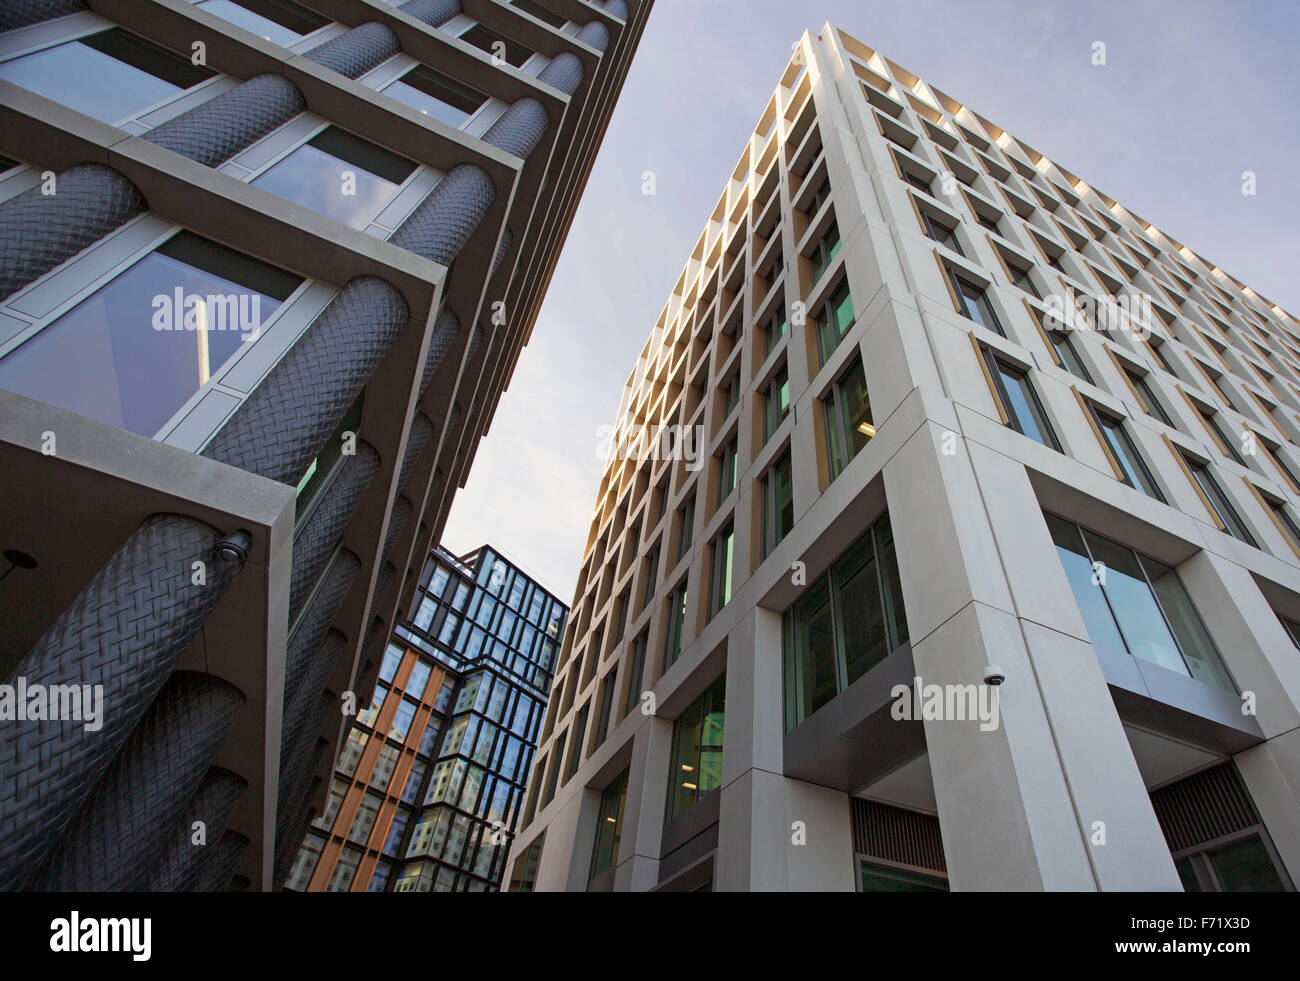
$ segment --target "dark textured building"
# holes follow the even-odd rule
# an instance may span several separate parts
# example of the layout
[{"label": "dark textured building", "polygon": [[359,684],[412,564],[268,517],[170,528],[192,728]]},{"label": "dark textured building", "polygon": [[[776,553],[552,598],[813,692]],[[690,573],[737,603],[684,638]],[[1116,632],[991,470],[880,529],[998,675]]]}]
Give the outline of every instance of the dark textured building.
[{"label": "dark textured building", "polygon": [[357,716],[338,759],[325,811],[313,821],[287,884],[288,889],[316,891],[485,891],[498,889],[524,799],[525,787],[550,689],[553,668],[568,615],[568,606],[488,546],[462,558],[436,547],[425,566],[408,618],[399,623],[384,654],[372,699]]},{"label": "dark textured building", "polygon": [[0,718],[0,889],[272,889],[287,878],[308,824],[324,805],[349,694],[372,691],[396,617],[410,606],[423,567],[531,328],[652,3],[647,0],[414,0],[400,5],[364,0],[30,0],[0,9],[0,552],[0,676],[11,689],[52,695],[68,684],[102,698],[102,719],[94,726],[54,704],[56,718]]}]

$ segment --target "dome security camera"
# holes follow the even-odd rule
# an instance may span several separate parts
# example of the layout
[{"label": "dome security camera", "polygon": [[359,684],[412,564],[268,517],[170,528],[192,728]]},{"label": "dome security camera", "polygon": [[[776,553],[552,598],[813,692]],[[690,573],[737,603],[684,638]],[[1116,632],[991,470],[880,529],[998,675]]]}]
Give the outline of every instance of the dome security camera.
[{"label": "dome security camera", "polygon": [[996,687],[1001,685],[1005,680],[1005,673],[1001,668],[995,665],[987,665],[984,670],[983,680],[985,684]]}]

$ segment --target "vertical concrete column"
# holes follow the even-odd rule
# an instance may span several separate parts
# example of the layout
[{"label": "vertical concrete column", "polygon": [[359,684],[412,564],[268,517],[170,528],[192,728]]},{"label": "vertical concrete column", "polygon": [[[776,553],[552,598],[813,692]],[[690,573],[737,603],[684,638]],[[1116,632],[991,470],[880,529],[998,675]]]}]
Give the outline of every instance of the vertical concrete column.
[{"label": "vertical concrete column", "polygon": [[634,736],[622,835],[615,877],[615,891],[648,891],[658,884],[658,871],[665,813],[671,751],[672,721],[652,716],[641,725]]},{"label": "vertical concrete column", "polygon": [[[980,685],[985,664],[999,664],[1008,679],[998,692],[998,726],[986,731],[980,720],[925,720],[924,725],[951,885],[955,890],[1145,888],[1180,888],[1091,647],[1066,633],[1035,635],[1033,654],[1025,633],[1035,625],[1019,620],[1000,549],[1000,535],[1022,543],[1038,507],[1024,472],[980,456],[985,484],[976,476],[972,444],[959,439],[956,454],[944,455],[942,428],[930,423],[918,430],[885,467],[884,474],[917,673],[925,684]],[[1087,839],[1094,820],[1133,813],[1150,817],[1107,832],[1115,846],[1094,862]],[[1029,562],[1024,571],[1050,578],[1050,541],[1006,561]],[[1045,587],[1038,601],[1067,609],[1075,601],[1061,572],[1057,583]],[[1113,857],[1138,845],[1155,853],[1128,875]],[[1083,799],[1071,796],[1074,777],[1086,784]],[[996,508],[997,532],[990,526],[990,507]],[[1040,682],[1039,671],[1057,670]]]},{"label": "vertical concrete column", "polygon": [[783,663],[781,614],[754,607],[729,635],[722,792],[714,887],[718,891],[840,891],[853,889],[852,840],[848,795],[788,778],[783,775]]}]

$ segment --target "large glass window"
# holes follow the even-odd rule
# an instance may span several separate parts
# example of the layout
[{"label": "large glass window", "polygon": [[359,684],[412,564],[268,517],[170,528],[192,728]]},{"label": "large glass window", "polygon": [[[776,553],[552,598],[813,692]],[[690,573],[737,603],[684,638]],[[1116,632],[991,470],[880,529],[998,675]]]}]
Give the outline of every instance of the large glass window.
[{"label": "large glass window", "polygon": [[1044,515],[1093,645],[1130,655],[1233,693],[1235,688],[1200,617],[1173,569],[1151,558],[1053,515]]},{"label": "large glass window", "polygon": [[823,403],[827,433],[831,479],[835,479],[875,434],[875,430],[862,362],[858,358],[835,383]]},{"label": "large glass window", "polygon": [[252,338],[261,325],[298,286],[301,279],[187,232],[182,232],[140,260],[0,361],[0,387],[145,436],[154,436],[170,417]]},{"label": "large glass window", "polygon": [[688,499],[680,510],[681,522],[678,537],[677,560],[680,561],[690,548],[692,542],[694,526],[694,507],[695,503],[694,496]]},{"label": "large glass window", "polygon": [[731,439],[718,455],[719,467],[719,475],[716,504],[719,508],[736,486],[737,474],[737,439]]},{"label": "large glass window", "polygon": [[909,639],[892,531],[886,514],[869,529],[824,574],[811,584],[785,617],[786,730],[797,726]]},{"label": "large glass window", "polygon": [[1149,379],[1144,375],[1140,375],[1133,371],[1125,369],[1125,373],[1139,402],[1140,406],[1146,414],[1158,419],[1167,425],[1173,425],[1152,388]]},{"label": "large glass window", "polygon": [[674,722],[666,821],[671,821],[683,814],[700,799],[721,787],[725,705],[725,673],[704,691]]},{"label": "large glass window", "polygon": [[495,58],[500,58],[515,67],[520,67],[532,56],[533,52],[482,24],[478,24],[459,36],[464,40],[484,51]]},{"label": "large glass window", "polygon": [[628,664],[628,672],[626,684],[626,694],[623,707],[622,717],[626,718],[639,703],[643,691],[642,687],[648,640],[648,633],[643,631],[633,643]]},{"label": "large glass window", "polygon": [[762,555],[765,559],[793,527],[794,520],[792,466],[791,452],[788,448],[773,464],[762,480],[763,533],[762,542]]},{"label": "large glass window", "polygon": [[540,858],[545,838],[544,830],[515,861],[509,885],[509,892],[530,892],[534,890]]},{"label": "large glass window", "polygon": [[458,129],[475,114],[486,100],[486,96],[474,89],[426,66],[417,66],[384,88],[384,94]]},{"label": "large glass window", "polygon": [[589,879],[593,879],[616,864],[618,858],[622,824],[628,783],[628,772],[625,768],[602,792]]},{"label": "large glass window", "polygon": [[208,68],[191,64],[189,59],[117,27],[88,37],[44,49],[0,64],[0,78],[53,100],[105,123],[116,123],[201,82],[214,75]]},{"label": "large glass window", "polygon": [[1250,833],[1229,842],[1180,857],[1175,863],[1186,892],[1281,892],[1290,890],[1280,871],[1280,863],[1276,858],[1272,848],[1259,833]]},{"label": "large glass window", "polygon": [[830,225],[809,256],[811,267],[811,273],[810,284],[816,284],[831,263],[839,253],[841,244],[837,223],[833,220]]},{"label": "large glass window", "polygon": [[292,44],[304,36],[328,24],[329,20],[289,0],[205,0],[201,0],[196,6],[267,40],[283,46]]},{"label": "large glass window", "polygon": [[967,317],[977,323],[999,334],[1005,334],[983,287],[972,282],[964,277],[950,271],[954,287],[961,311]]},{"label": "large glass window", "polygon": [[355,228],[362,228],[372,220],[414,170],[414,163],[332,125],[297,148],[252,181],[253,185]]}]

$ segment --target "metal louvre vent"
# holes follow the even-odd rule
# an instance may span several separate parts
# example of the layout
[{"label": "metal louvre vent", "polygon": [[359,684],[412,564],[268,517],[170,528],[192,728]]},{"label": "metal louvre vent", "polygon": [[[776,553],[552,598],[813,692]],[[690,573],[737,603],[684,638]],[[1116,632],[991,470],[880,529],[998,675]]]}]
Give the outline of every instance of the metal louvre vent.
[{"label": "metal louvre vent", "polygon": [[851,818],[855,852],[905,865],[946,873],[940,826],[937,817],[853,797]]},{"label": "metal louvre vent", "polygon": [[1160,825],[1171,851],[1176,853],[1261,823],[1260,819],[1233,763],[1229,761],[1176,782],[1151,793],[1151,800]]}]

